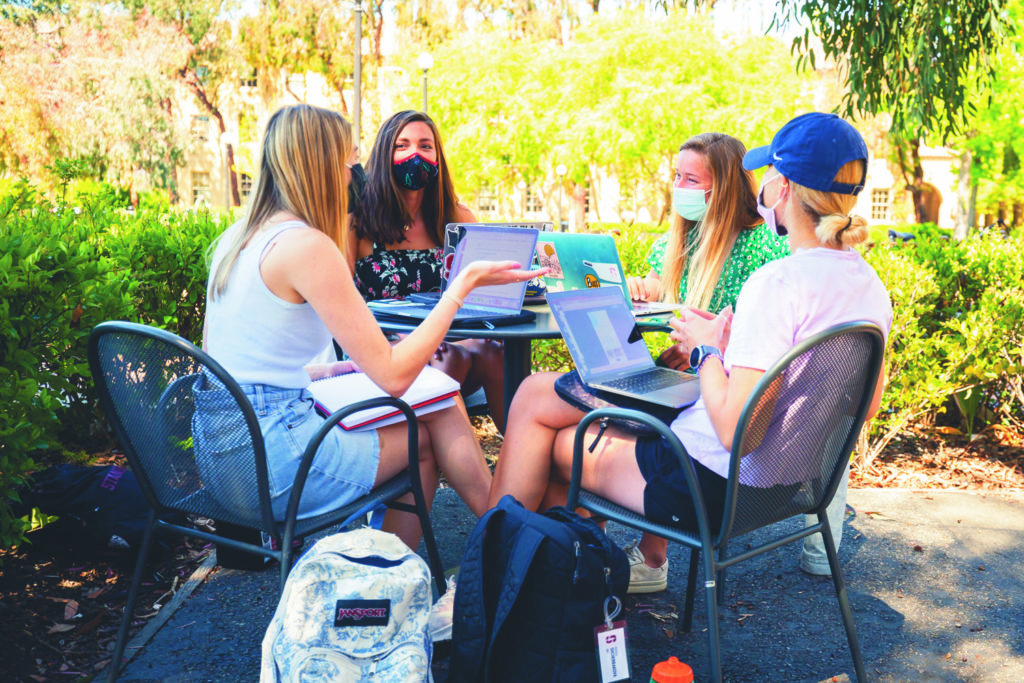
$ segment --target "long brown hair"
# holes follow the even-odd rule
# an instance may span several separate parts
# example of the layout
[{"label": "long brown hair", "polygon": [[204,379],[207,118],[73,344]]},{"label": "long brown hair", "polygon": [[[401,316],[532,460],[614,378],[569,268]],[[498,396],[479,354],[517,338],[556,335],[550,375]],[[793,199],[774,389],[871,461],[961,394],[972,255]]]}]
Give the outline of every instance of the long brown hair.
[{"label": "long brown hair", "polygon": [[[680,146],[680,152],[690,150],[700,154],[712,179],[711,192],[706,213],[702,220],[694,222],[675,214],[666,249],[663,270],[660,280],[660,299],[677,303],[683,270],[687,270],[686,304],[705,310],[710,304],[724,265],[740,231],[758,226],[762,221],[757,211],[757,187],[752,173],[743,169],[742,160],[747,148],[738,140],[722,133],[704,133],[692,137]],[[697,232],[692,244],[688,236],[695,228]]]},{"label": "long brown hair", "polygon": [[434,139],[439,171],[436,181],[425,188],[420,210],[427,232],[438,246],[443,244],[445,224],[456,222],[458,201],[447,165],[439,132],[431,118],[423,112],[408,110],[394,114],[384,122],[379,130],[367,163],[367,183],[357,210],[355,231],[359,238],[368,239],[380,245],[400,243],[405,240],[405,227],[411,224],[414,218],[409,212],[392,170],[396,140],[407,125],[414,122],[423,122],[431,129]]},{"label": "long brown hair", "polygon": [[213,277],[213,295],[222,294],[239,253],[270,216],[281,210],[289,211],[310,226],[326,233],[344,253],[348,236],[345,224],[347,216],[347,186],[344,169],[351,150],[352,140],[350,123],[335,112],[303,103],[279,109],[271,118],[264,133],[257,181],[241,229],[235,232],[233,240]]}]

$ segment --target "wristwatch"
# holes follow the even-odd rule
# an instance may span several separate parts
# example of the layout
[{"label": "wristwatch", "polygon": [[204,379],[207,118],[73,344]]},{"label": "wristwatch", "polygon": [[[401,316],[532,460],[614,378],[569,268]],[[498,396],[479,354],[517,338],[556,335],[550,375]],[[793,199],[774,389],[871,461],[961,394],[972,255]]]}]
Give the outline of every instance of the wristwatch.
[{"label": "wristwatch", "polygon": [[723,357],[721,351],[716,347],[708,345],[698,345],[692,349],[689,359],[690,367],[698,374],[704,362],[710,357],[716,357],[721,360]]}]

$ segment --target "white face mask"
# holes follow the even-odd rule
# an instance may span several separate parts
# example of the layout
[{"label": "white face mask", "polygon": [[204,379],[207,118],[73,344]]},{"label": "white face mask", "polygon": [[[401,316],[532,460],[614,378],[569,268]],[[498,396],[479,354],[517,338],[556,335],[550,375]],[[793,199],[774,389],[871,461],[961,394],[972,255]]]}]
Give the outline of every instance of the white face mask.
[{"label": "white face mask", "polygon": [[780,237],[787,235],[788,232],[784,225],[777,224],[775,213],[775,209],[782,200],[781,194],[772,207],[766,207],[763,203],[763,190],[766,185],[782,177],[779,173],[763,182],[759,191],[757,201],[757,210],[759,214],[763,219],[770,230],[772,230]]}]

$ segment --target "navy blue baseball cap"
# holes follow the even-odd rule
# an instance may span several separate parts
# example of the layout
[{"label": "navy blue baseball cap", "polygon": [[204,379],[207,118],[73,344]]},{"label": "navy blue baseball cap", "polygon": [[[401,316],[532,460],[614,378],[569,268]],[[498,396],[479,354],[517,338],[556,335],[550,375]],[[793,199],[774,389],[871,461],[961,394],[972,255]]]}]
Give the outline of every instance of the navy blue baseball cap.
[{"label": "navy blue baseball cap", "polygon": [[[863,189],[866,177],[868,151],[862,136],[851,124],[834,114],[812,112],[796,117],[783,126],[774,136],[770,145],[749,150],[743,160],[743,167],[751,171],[771,164],[785,177],[800,185],[819,191],[852,195],[856,195]],[[840,168],[850,162],[860,159],[864,161],[865,172],[859,183],[855,185],[833,181]]]}]

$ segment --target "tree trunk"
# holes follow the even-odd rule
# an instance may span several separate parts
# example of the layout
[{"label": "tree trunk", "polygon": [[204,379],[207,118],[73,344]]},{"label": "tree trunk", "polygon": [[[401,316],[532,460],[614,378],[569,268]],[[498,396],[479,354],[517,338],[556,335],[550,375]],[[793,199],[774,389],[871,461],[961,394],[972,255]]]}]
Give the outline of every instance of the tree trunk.
[{"label": "tree trunk", "polygon": [[957,201],[953,235],[954,239],[959,241],[967,238],[970,228],[970,205],[971,185],[970,181],[972,160],[972,156],[970,150],[965,150],[960,157],[957,187]]},{"label": "tree trunk", "polygon": [[970,196],[969,213],[968,221],[970,228],[977,228],[978,224],[977,203],[978,183],[976,182],[972,184]]},{"label": "tree trunk", "polygon": [[926,207],[924,203],[923,178],[923,171],[919,152],[922,137],[918,135],[908,140],[894,140],[897,151],[898,158],[906,189],[911,194],[915,215],[915,222],[924,224],[926,217]]}]

